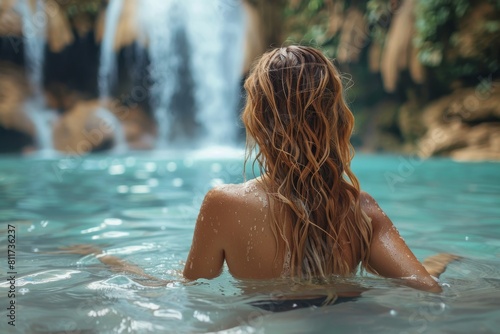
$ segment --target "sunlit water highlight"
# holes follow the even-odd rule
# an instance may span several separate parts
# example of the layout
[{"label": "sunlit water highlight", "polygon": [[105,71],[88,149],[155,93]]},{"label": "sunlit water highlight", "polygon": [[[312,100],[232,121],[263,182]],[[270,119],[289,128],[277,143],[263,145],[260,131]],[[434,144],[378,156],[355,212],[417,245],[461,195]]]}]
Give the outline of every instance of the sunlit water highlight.
[{"label": "sunlit water highlight", "polygon": [[[499,328],[500,310],[500,176],[497,163],[457,163],[443,158],[416,163],[394,156],[357,156],[353,166],[364,188],[374,196],[392,219],[419,260],[437,252],[451,252],[466,258],[450,265],[441,280],[447,284],[442,295],[423,293],[400,285],[397,281],[368,277],[352,279],[353,289],[367,289],[357,301],[319,308],[302,309],[281,313],[269,313],[251,306],[249,302],[291,293],[288,282],[251,282],[235,280],[225,271],[222,276],[212,281],[202,280],[187,284],[179,283],[179,274],[190,247],[194,223],[204,195],[214,184],[242,182],[243,151],[156,152],[146,155],[69,157],[47,160],[38,158],[2,157],[0,161],[0,254],[6,254],[6,229],[8,224],[16,226],[17,316],[15,330],[21,333],[79,332],[84,333],[186,333],[223,331],[227,333],[265,333],[390,332],[399,333],[474,332],[493,333]],[[100,245],[109,253],[141,266],[149,274],[177,282],[162,288],[147,287],[133,281],[134,276],[112,272],[93,256],[47,254],[59,247],[82,243]],[[0,281],[0,333],[16,332],[6,321],[7,284]],[[6,272],[6,255],[0,259],[2,274]]]}]

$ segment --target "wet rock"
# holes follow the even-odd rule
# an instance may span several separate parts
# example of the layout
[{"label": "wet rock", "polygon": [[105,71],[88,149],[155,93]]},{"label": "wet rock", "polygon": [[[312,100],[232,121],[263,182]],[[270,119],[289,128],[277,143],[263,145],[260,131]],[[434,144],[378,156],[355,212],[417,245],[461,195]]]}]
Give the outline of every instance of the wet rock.
[{"label": "wet rock", "polygon": [[283,15],[286,1],[282,0],[271,1],[263,0],[246,0],[242,2],[246,15],[247,20],[247,25],[245,41],[245,52],[242,72],[244,75],[248,73],[253,62],[268,49],[272,46],[276,47],[282,44],[283,40],[284,26],[284,17]]},{"label": "wet rock", "polygon": [[153,121],[138,107],[129,107],[118,104],[113,101],[107,101],[103,103],[97,100],[87,101],[80,100],[74,104],[71,110],[63,114],[55,125],[53,131],[54,146],[57,150],[72,154],[82,155],[87,153],[111,149],[119,145],[133,149],[149,149],[154,148],[156,128]]},{"label": "wet rock", "polygon": [[67,110],[71,110],[82,98],[76,91],[72,90],[67,86],[61,83],[55,82],[49,84],[45,92],[45,100],[47,105],[50,109],[59,111],[61,113]]},{"label": "wet rock", "polygon": [[493,160],[497,161],[500,160],[500,122],[498,123],[486,123],[475,126],[470,129],[467,135],[467,145],[463,148],[455,150],[449,155],[456,160],[467,161]]},{"label": "wet rock", "polygon": [[427,155],[447,155],[459,160],[500,160],[500,90],[496,89],[500,83],[489,83],[489,89],[485,90],[469,88],[458,89],[453,93],[434,102],[424,110],[422,119],[425,126],[428,130],[419,143],[419,149]]},{"label": "wet rock", "polygon": [[0,140],[2,141],[0,149],[1,152],[15,152],[24,150],[26,146],[33,145],[35,133],[35,128],[33,123],[26,113],[24,108],[25,102],[29,95],[29,86],[21,69],[10,63],[0,63]]},{"label": "wet rock", "polygon": [[129,148],[137,150],[150,149],[154,148],[156,141],[156,135],[157,131],[155,122],[149,117],[146,114],[143,110],[138,107],[133,107],[119,106],[121,107],[111,109],[122,123],[125,136]]},{"label": "wet rock", "polygon": [[108,110],[101,107],[98,101],[80,101],[69,111],[64,114],[54,125],[53,132],[54,148],[60,151],[71,154],[79,155],[83,155],[90,152],[103,150],[105,148],[110,148],[115,144],[116,130],[116,125],[108,120],[108,116],[115,117]]}]

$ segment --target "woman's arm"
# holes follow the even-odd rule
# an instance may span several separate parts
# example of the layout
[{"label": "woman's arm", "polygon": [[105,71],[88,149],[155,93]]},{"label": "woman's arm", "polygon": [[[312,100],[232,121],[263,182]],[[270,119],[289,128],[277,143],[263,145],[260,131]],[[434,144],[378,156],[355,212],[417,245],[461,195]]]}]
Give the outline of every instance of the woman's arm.
[{"label": "woman's arm", "polygon": [[227,235],[223,229],[222,223],[223,217],[227,210],[227,199],[223,193],[216,189],[212,189],[205,197],[201,207],[196,224],[191,248],[186,263],[183,274],[186,279],[194,280],[200,278],[214,278],[220,275],[224,261],[223,235]]},{"label": "woman's arm", "polygon": [[[220,275],[224,261],[223,239],[225,234],[221,226],[221,221],[224,215],[227,211],[227,199],[224,193],[214,188],[207,194],[201,207],[194,232],[193,241],[186,263],[183,273],[184,279],[193,280],[200,278],[213,278]],[[142,268],[127,262],[115,256],[106,254],[103,250],[96,246],[92,245],[75,245],[63,248],[57,253],[68,253],[86,255],[92,254],[104,264],[108,265],[111,270],[117,272],[125,272],[149,280],[145,282],[141,280],[141,284],[146,285],[165,285],[172,282],[159,279],[144,272]]]},{"label": "woman's arm", "polygon": [[117,272],[128,273],[140,278],[140,283],[144,285],[153,286],[158,286],[165,285],[173,281],[164,280],[157,278],[144,272],[144,270],[137,266],[115,256],[109,255],[97,246],[81,244],[79,245],[73,245],[68,247],[64,247],[57,253],[64,253],[86,255],[95,255],[101,262],[109,267],[112,271]]},{"label": "woman's arm", "polygon": [[369,264],[376,274],[389,278],[397,278],[405,280],[406,284],[417,289],[433,292],[441,292],[442,290],[438,284],[431,276],[424,266],[417,259],[408,247],[391,221],[380,208],[378,204],[369,194],[362,192],[361,197],[361,202],[362,208],[372,221],[373,231]]}]

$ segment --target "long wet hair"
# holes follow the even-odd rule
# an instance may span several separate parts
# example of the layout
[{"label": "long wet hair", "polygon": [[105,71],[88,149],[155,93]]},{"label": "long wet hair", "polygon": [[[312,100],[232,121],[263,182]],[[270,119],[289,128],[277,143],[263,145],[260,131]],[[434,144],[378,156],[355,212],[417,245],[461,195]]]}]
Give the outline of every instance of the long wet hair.
[{"label": "long wet hair", "polygon": [[341,77],[331,61],[318,50],[310,47],[290,46],[272,50],[266,53],[257,61],[245,82],[247,101],[242,117],[247,133],[247,162],[253,154],[263,176],[262,183],[274,204],[272,212],[272,230],[278,245],[285,245],[280,254],[289,254],[289,276],[302,279],[329,278],[333,275],[349,276],[354,273],[360,261],[367,269],[372,235],[372,228],[370,220],[360,207],[360,189],[358,180],[349,167],[354,154],[350,139],[354,124],[354,117],[344,101]]}]

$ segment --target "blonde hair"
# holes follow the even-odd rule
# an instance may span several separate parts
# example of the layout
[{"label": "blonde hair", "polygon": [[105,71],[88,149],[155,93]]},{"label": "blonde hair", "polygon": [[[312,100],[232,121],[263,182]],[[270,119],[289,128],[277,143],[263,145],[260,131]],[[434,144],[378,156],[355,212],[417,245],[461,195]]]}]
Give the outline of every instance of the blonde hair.
[{"label": "blonde hair", "polygon": [[[245,83],[247,99],[242,117],[247,133],[247,162],[255,150],[255,160],[264,176],[262,183],[277,209],[272,211],[272,229],[277,243],[285,246],[284,252],[290,253],[290,276],[302,279],[328,278],[334,275],[346,276],[353,274],[359,262],[366,268],[368,264],[372,231],[370,220],[360,208],[360,184],[349,167],[354,154],[350,139],[354,124],[354,117],[344,101],[341,77],[331,62],[317,49],[300,46],[290,46],[268,51],[257,61]],[[291,230],[285,231],[287,221],[291,222]],[[285,242],[279,243],[279,237]]]}]

